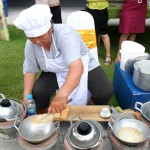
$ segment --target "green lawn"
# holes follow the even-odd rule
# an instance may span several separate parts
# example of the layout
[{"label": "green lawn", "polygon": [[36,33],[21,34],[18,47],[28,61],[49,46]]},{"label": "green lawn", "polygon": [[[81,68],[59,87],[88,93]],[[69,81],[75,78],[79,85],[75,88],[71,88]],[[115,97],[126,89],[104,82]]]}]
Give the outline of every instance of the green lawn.
[{"label": "green lawn", "polygon": [[[24,47],[26,39],[25,35],[22,31],[18,30],[13,26],[9,26],[10,41],[0,41],[0,93],[6,94],[4,95],[9,98],[13,98],[22,100],[23,86],[23,80],[22,65],[24,57]],[[113,59],[114,60],[118,50],[118,40],[119,42],[118,26],[110,26],[109,29],[109,33],[111,41],[111,51]],[[104,66],[103,63],[105,59],[105,51],[102,41],[100,44],[99,53],[99,57],[100,61],[110,80],[112,83],[113,79],[114,63],[113,61],[112,64],[108,66]],[[147,27],[145,33],[137,36],[137,42],[140,43],[146,47],[146,51],[150,53],[150,39],[148,35],[150,35],[150,27]],[[114,96],[113,97],[110,102],[110,105],[116,106],[118,105],[116,100]]]}]

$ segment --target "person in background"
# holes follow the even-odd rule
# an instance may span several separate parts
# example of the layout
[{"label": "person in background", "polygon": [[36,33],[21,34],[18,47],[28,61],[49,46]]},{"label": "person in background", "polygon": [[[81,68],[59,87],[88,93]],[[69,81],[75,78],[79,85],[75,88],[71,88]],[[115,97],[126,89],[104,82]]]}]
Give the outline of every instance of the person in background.
[{"label": "person in background", "polygon": [[[99,63],[94,57],[86,46],[78,32],[70,26],[65,24],[52,24],[50,20],[51,20],[52,16],[48,5],[36,4],[27,9],[23,10],[17,18],[13,22],[15,26],[19,29],[23,30],[28,39],[25,46],[25,58],[23,67],[24,79],[24,97],[23,102],[27,103],[27,94],[32,93],[36,104],[37,113],[47,113],[45,112],[53,113],[60,112],[66,108],[68,101],[72,100],[68,105],[85,105],[88,103],[89,97],[88,95],[91,95],[91,100],[93,104],[98,105],[106,105],[109,101],[113,94],[113,89],[107,77]],[[36,74],[41,70],[42,72],[38,79],[36,81]]]},{"label": "person in background", "polygon": [[[125,0],[125,1],[121,10],[120,15],[119,29],[119,33],[121,33],[121,37],[120,35],[118,50],[120,50],[122,42],[126,40],[135,41],[136,37],[137,34],[145,32],[145,22],[147,10],[147,0]],[[120,61],[118,55],[118,53],[115,60],[115,62],[116,62]]]},{"label": "person in background", "polygon": [[53,23],[62,23],[61,9],[60,2],[59,0],[35,0],[36,4],[45,4],[49,5],[52,15],[53,15],[52,18]]},{"label": "person in background", "polygon": [[107,0],[87,0],[86,7],[87,12],[88,12],[93,16],[95,24],[96,33],[97,41],[97,45],[99,45],[98,42],[98,36],[100,35],[103,41],[106,51],[106,58],[104,64],[107,65],[111,64],[112,60],[110,49],[110,39],[108,33],[108,14],[107,7],[109,7],[109,4]]}]

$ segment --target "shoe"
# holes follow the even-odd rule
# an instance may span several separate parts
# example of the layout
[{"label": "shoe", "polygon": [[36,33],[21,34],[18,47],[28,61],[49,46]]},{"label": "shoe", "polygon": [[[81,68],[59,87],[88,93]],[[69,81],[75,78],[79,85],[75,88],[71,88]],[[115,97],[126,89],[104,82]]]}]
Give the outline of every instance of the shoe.
[{"label": "shoe", "polygon": [[106,60],[104,61],[104,65],[110,65],[112,61],[112,57],[110,56],[106,56]]}]

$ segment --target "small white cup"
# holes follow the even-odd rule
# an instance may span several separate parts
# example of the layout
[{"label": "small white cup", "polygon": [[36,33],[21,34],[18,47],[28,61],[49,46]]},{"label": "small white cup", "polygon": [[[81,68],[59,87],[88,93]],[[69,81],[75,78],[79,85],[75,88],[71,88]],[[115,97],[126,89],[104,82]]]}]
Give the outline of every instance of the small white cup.
[{"label": "small white cup", "polygon": [[110,116],[111,115],[109,109],[107,108],[102,108],[100,115],[101,117],[105,118]]}]

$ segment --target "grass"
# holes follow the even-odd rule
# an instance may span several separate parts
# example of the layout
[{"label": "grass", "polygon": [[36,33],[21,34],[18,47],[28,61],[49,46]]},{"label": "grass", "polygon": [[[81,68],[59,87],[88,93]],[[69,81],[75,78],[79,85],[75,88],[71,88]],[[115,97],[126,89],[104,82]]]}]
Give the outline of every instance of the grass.
[{"label": "grass", "polygon": [[[22,100],[23,88],[23,77],[22,68],[24,56],[24,47],[26,39],[26,38],[23,32],[17,29],[13,26],[9,26],[8,29],[9,29],[10,39],[12,39],[8,42],[9,41],[0,41],[0,93],[3,93],[6,97],[11,98],[19,99]],[[110,26],[109,28],[109,32],[111,43],[111,52],[113,60],[114,60],[118,50],[118,43],[120,35],[118,33],[118,26]],[[103,63],[105,59],[105,50],[102,42],[100,43],[99,54],[99,58],[102,65],[111,82],[113,82],[114,66],[114,62],[112,62],[112,64],[108,66],[104,66]],[[146,52],[150,52],[150,39],[148,35],[150,35],[150,26],[145,28],[146,29],[145,33],[137,35],[137,42],[140,43],[146,47]],[[113,96],[109,104],[115,106],[119,105],[118,104],[116,100],[115,96]]]}]

